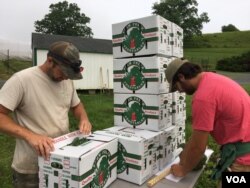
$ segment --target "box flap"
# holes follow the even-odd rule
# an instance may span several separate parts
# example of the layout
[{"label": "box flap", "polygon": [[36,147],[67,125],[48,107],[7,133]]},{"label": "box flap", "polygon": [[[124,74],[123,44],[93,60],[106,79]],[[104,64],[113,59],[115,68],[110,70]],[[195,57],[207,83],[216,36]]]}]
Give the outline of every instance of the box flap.
[{"label": "box flap", "polygon": [[84,154],[88,152],[101,145],[111,141],[118,138],[113,136],[99,135],[94,134],[88,135],[84,135],[79,131],[75,131],[70,133],[69,133],[54,139],[54,144],[55,150],[50,153],[61,155],[79,157]]},{"label": "box flap", "polygon": [[89,135],[87,138],[87,139],[92,140],[105,142],[109,142],[117,138],[113,136],[104,135],[94,134],[96,133]]},{"label": "box flap", "polygon": [[53,141],[54,139],[54,145],[55,149],[58,148],[60,148],[66,145],[71,143],[76,137],[79,137],[80,139],[84,137],[86,137],[86,135],[84,135],[79,131],[75,131],[70,133],[54,138]]},{"label": "box flap", "polygon": [[111,127],[103,130],[93,132],[96,134],[105,135],[110,135],[115,137],[124,139],[132,141],[140,142],[140,141],[144,140],[144,138],[135,134],[128,132],[123,131],[128,127],[117,126],[113,126],[115,127]]}]

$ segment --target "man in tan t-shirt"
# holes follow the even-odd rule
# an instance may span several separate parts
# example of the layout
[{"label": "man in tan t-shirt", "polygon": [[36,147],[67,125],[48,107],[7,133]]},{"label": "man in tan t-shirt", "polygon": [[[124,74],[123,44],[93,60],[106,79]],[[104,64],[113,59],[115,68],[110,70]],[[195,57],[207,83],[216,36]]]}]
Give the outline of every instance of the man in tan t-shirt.
[{"label": "man in tan t-shirt", "polygon": [[[13,172],[13,179],[14,187],[18,188],[25,187],[33,188],[38,187],[39,182],[38,173],[38,155],[48,159],[50,151],[53,151],[53,138],[65,134],[69,132],[69,124],[68,113],[71,109],[74,115],[79,121],[79,130],[85,134],[89,134],[92,128],[83,105],[78,97],[73,85],[73,80],[82,79],[81,70],[82,72],[81,62],[78,49],[71,43],[60,41],[54,43],[50,46],[46,61],[43,65],[29,68],[14,74],[5,84],[0,91],[0,132],[3,132],[16,138],[16,145],[12,164]],[[8,116],[13,111],[13,120]]]}]

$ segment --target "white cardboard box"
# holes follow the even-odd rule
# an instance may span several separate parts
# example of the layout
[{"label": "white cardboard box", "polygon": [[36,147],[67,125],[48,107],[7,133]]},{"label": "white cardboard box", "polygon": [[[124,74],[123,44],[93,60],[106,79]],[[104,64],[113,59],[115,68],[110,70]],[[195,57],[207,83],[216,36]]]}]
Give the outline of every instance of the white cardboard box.
[{"label": "white cardboard box", "polygon": [[172,43],[172,55],[176,57],[181,58],[183,57],[183,29],[176,24],[174,23],[172,23],[172,30],[173,36],[172,40],[174,40],[170,43]]},{"label": "white cardboard box", "polygon": [[89,186],[94,187],[100,187],[105,188],[109,186],[117,177],[117,146],[118,142],[117,138],[108,136],[100,135],[93,134],[85,138],[83,136],[78,130],[74,132],[70,133],[54,139],[55,143],[55,150],[51,154],[49,160],[45,160],[40,156],[38,160],[39,164],[39,177],[40,179],[39,188],[69,187],[80,188]]},{"label": "white cardboard box", "polygon": [[171,126],[164,130],[162,132],[160,136],[160,170],[161,170],[168,164],[175,160],[176,156],[176,151],[177,147],[176,142],[177,137],[176,132],[175,126]]},{"label": "white cardboard box", "polygon": [[149,130],[156,131],[163,130],[171,125],[172,121],[171,122],[172,114],[172,106],[171,108],[172,103],[171,96],[173,94],[168,94],[153,95],[131,94],[114,94],[114,124],[117,125],[130,127]]},{"label": "white cardboard box", "polygon": [[177,91],[172,93],[173,95],[173,100],[172,98],[173,106],[173,112],[172,110],[173,116],[172,121],[173,125],[179,124],[177,123],[179,122],[183,122],[186,118],[186,95],[185,93],[181,93]]},{"label": "white cardboard box", "polygon": [[175,58],[168,57],[153,56],[149,57],[132,58],[118,59],[114,59],[114,93],[125,93],[132,94],[130,93],[143,94],[154,94],[169,93],[169,85],[166,79],[165,74],[165,70],[170,62]]},{"label": "white cardboard box", "polygon": [[154,54],[162,54],[168,56],[172,56],[172,47],[171,43],[172,39],[172,23],[164,18],[158,15],[155,15],[136,19],[122,22],[120,23],[112,24],[112,29],[113,57],[116,58],[139,56]]},{"label": "white cardboard box", "polygon": [[117,177],[121,179],[141,185],[147,180],[154,174],[159,171],[159,152],[160,136],[159,136],[161,132],[156,132],[144,130],[130,128],[122,126],[116,126],[103,130],[94,132],[96,134],[116,136],[118,139],[118,149],[117,170],[118,174]]},{"label": "white cardboard box", "polygon": [[185,120],[177,122],[177,124],[175,125],[177,140],[176,138],[177,144],[177,148],[179,148],[180,144],[184,144],[185,142]]}]

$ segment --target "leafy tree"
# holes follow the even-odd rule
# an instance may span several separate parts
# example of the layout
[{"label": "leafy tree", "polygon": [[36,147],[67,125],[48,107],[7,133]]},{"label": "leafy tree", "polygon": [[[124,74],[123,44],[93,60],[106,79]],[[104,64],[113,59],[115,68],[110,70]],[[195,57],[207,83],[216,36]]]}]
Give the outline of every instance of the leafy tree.
[{"label": "leafy tree", "polygon": [[39,21],[35,21],[35,30],[36,32],[40,32],[46,34],[53,34],[64,35],[75,36],[92,37],[93,34],[91,28],[89,28],[86,24],[90,22],[90,18],[86,16],[82,13],[80,13],[80,8],[76,5],[78,4],[72,3],[68,4],[67,0],[56,4],[52,4],[49,6],[50,10],[50,13],[45,15],[43,19]]},{"label": "leafy tree", "polygon": [[154,15],[155,14],[160,15],[170,21],[178,25],[182,28],[183,28],[184,34],[184,40],[190,38],[194,35],[201,35],[202,33],[201,31],[203,27],[203,23],[206,23],[210,21],[210,20],[206,12],[202,13],[203,14],[198,15],[198,9],[196,8],[198,4],[196,0],[163,0],[159,3],[154,3],[153,7],[152,7]]},{"label": "leafy tree", "polygon": [[239,31],[239,29],[234,26],[235,25],[230,24],[226,26],[222,26],[222,30],[221,28],[222,32],[226,32]]}]

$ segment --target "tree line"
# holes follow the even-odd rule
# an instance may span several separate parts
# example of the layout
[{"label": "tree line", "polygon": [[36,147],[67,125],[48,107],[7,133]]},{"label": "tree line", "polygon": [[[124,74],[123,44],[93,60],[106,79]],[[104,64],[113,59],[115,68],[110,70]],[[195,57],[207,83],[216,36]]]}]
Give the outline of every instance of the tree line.
[{"label": "tree line", "polygon": [[[64,35],[73,36],[79,36],[87,38],[93,38],[93,33],[91,28],[87,26],[91,19],[83,13],[82,14],[80,9],[76,3],[69,3],[65,1],[64,1],[49,5],[50,12],[46,14],[42,20],[37,20],[34,24],[36,32],[46,34]],[[196,0],[163,0],[152,5],[153,14],[157,14],[178,25],[183,28],[184,34],[184,40],[190,39],[195,35],[202,35],[203,24],[209,22],[210,20],[207,13],[205,12],[198,14],[198,4]],[[222,26],[222,32],[239,31],[232,23],[226,26]]]}]

